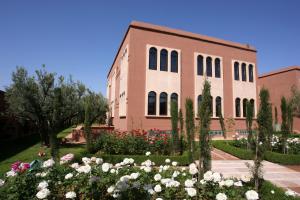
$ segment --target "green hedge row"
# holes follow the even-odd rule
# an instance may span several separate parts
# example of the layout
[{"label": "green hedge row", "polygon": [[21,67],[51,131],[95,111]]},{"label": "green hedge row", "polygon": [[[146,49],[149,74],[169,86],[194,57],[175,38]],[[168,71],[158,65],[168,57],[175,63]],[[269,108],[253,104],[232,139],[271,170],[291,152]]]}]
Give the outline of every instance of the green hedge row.
[{"label": "green hedge row", "polygon": [[139,164],[149,159],[154,162],[155,162],[156,165],[161,165],[165,164],[165,161],[167,158],[171,160],[171,161],[175,161],[178,162],[178,165],[183,165],[181,166],[189,165],[188,155],[187,152],[185,152],[181,155],[176,156],[160,155],[152,155],[148,156],[144,155],[113,155],[100,153],[96,153],[95,156],[101,157],[106,162],[112,163],[114,164],[123,161],[124,158],[133,158],[135,161],[135,163]]},{"label": "green hedge row", "polygon": [[[253,155],[251,151],[246,149],[238,148],[239,147],[232,146],[230,141],[213,141],[212,143],[214,147],[228,153],[241,159],[250,160],[253,158]],[[292,155],[282,154],[274,152],[269,151],[265,153],[265,160],[272,162],[277,163],[288,165],[295,165],[300,164],[300,155]]]}]

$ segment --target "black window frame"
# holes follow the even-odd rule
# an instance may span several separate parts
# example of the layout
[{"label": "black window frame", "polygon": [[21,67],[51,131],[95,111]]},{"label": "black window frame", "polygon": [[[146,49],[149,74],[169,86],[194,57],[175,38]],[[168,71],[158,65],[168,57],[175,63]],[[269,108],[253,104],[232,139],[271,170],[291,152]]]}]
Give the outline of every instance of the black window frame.
[{"label": "black window frame", "polygon": [[254,80],[253,68],[254,68],[252,64],[251,63],[248,67],[249,73],[249,82],[253,82]]},{"label": "black window frame", "polygon": [[241,117],[241,113],[240,110],[241,112],[240,98],[236,98],[235,101],[235,116],[237,117]]},{"label": "black window frame", "polygon": [[212,59],[209,55],[206,59],[206,76],[208,77],[212,77]]},{"label": "black window frame", "polygon": [[215,77],[217,78],[221,78],[221,60],[218,58],[216,58],[215,61]]},{"label": "black window frame", "polygon": [[241,66],[242,76],[242,81],[246,82],[247,80],[247,75],[246,64],[244,63],[243,62]]},{"label": "black window frame", "polygon": [[162,49],[160,52],[160,71],[168,71],[168,51],[166,49]]},{"label": "black window frame", "polygon": [[204,66],[203,62],[204,60],[203,56],[202,55],[198,55],[197,58],[197,75],[203,76]]},{"label": "black window frame", "polygon": [[220,117],[222,112],[222,98],[219,96],[217,96],[215,100],[216,106],[215,104],[216,108],[216,117]]},{"label": "black window frame", "polygon": [[[151,90],[148,94],[148,103],[147,107],[148,111],[147,110],[148,115],[156,115],[156,100],[157,102],[156,96],[156,92],[152,91]],[[153,101],[154,98],[154,102],[152,101],[152,103],[150,98],[152,98]],[[152,110],[153,112],[150,111]],[[154,107],[151,107],[152,106]]]},{"label": "black window frame", "polygon": [[171,72],[178,73],[178,52],[174,50],[171,52]]},{"label": "black window frame", "polygon": [[157,49],[155,47],[151,47],[149,50],[149,66],[148,66],[150,70],[157,70]]},{"label": "black window frame", "polygon": [[238,81],[240,80],[239,75],[240,74],[239,71],[240,71],[239,68],[239,63],[238,62],[234,62],[234,78],[237,82]]},{"label": "black window frame", "polygon": [[[168,96],[166,92],[161,92],[159,98],[159,115],[164,116],[168,115]],[[162,101],[163,100],[165,101]]]},{"label": "black window frame", "polygon": [[246,117],[247,113],[247,105],[248,99],[244,98],[242,103],[243,105],[243,117]]}]

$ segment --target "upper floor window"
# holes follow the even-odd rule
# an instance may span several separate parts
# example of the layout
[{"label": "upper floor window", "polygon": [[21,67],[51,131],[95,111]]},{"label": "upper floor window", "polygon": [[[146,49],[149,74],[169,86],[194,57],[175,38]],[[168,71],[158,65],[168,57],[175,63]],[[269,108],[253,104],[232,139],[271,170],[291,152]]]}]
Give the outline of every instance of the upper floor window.
[{"label": "upper floor window", "polygon": [[253,82],[253,66],[251,63],[249,66],[249,82]]},{"label": "upper floor window", "polygon": [[207,57],[206,60],[206,73],[207,77],[212,77],[212,58],[211,57]]},{"label": "upper floor window", "polygon": [[168,71],[168,53],[166,49],[162,49],[160,53],[160,71]]},{"label": "upper floor window", "polygon": [[244,63],[242,63],[242,81],[246,81],[246,75],[247,77],[246,70],[246,64]]},{"label": "upper floor window", "polygon": [[153,91],[152,91],[148,93],[148,115],[156,115],[156,93]]},{"label": "upper floor window", "polygon": [[221,76],[221,71],[220,60],[221,59],[217,58],[215,60],[215,76],[216,78],[220,78]]},{"label": "upper floor window", "polygon": [[203,75],[203,56],[199,55],[197,57],[197,75]]},{"label": "upper floor window", "polygon": [[235,80],[239,80],[239,63],[238,62],[234,62],[234,78]]},{"label": "upper floor window", "polygon": [[240,117],[241,116],[240,113],[240,98],[236,98],[235,101],[235,113],[236,117]]},{"label": "upper floor window", "polygon": [[219,117],[221,116],[221,108],[222,110],[221,103],[221,97],[219,96],[217,96],[215,102],[216,100],[216,116]]},{"label": "upper floor window", "polygon": [[171,54],[171,72],[176,72],[177,74],[178,70],[178,55],[177,51],[172,51]]},{"label": "upper floor window", "polygon": [[163,92],[160,94],[160,103],[159,114],[162,115],[167,115],[167,93]]},{"label": "upper floor window", "polygon": [[157,49],[153,47],[152,46],[149,50],[149,69],[154,70],[158,69],[157,68]]},{"label": "upper floor window", "polygon": [[243,99],[243,117],[246,117],[247,106],[247,102],[248,100],[247,99]]}]

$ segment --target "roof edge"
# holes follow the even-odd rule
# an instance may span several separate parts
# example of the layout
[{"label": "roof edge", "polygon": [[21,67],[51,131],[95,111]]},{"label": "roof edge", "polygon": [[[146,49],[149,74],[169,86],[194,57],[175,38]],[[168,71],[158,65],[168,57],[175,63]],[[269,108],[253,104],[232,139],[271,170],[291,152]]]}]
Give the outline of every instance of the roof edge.
[{"label": "roof edge", "polygon": [[279,74],[287,72],[297,70],[295,71],[299,70],[300,72],[300,66],[294,65],[295,66],[290,66],[278,69],[279,70],[270,71],[272,72],[265,73],[257,77],[260,78],[258,79],[263,78]]}]

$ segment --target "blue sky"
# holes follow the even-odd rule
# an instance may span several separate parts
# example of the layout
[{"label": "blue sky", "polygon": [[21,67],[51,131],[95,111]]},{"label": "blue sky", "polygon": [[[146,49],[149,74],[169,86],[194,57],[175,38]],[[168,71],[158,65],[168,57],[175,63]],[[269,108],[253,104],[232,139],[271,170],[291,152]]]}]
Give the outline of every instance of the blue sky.
[{"label": "blue sky", "polygon": [[17,66],[25,66],[31,75],[45,63],[47,70],[67,76],[72,75],[75,80],[80,80],[93,90],[105,94],[106,76],[127,27],[132,20],[142,21],[202,34],[242,43],[248,43],[256,47],[258,51],[257,57],[260,74],[285,66],[300,65],[300,0],[285,0],[267,1],[259,0],[243,1],[239,0],[233,1],[229,0],[193,1],[173,0],[167,1],[157,0],[145,1],[141,0],[131,1],[101,1],[53,0],[49,1],[33,0],[20,1],[16,0],[0,0],[0,89],[3,89],[11,83],[11,74]]}]

